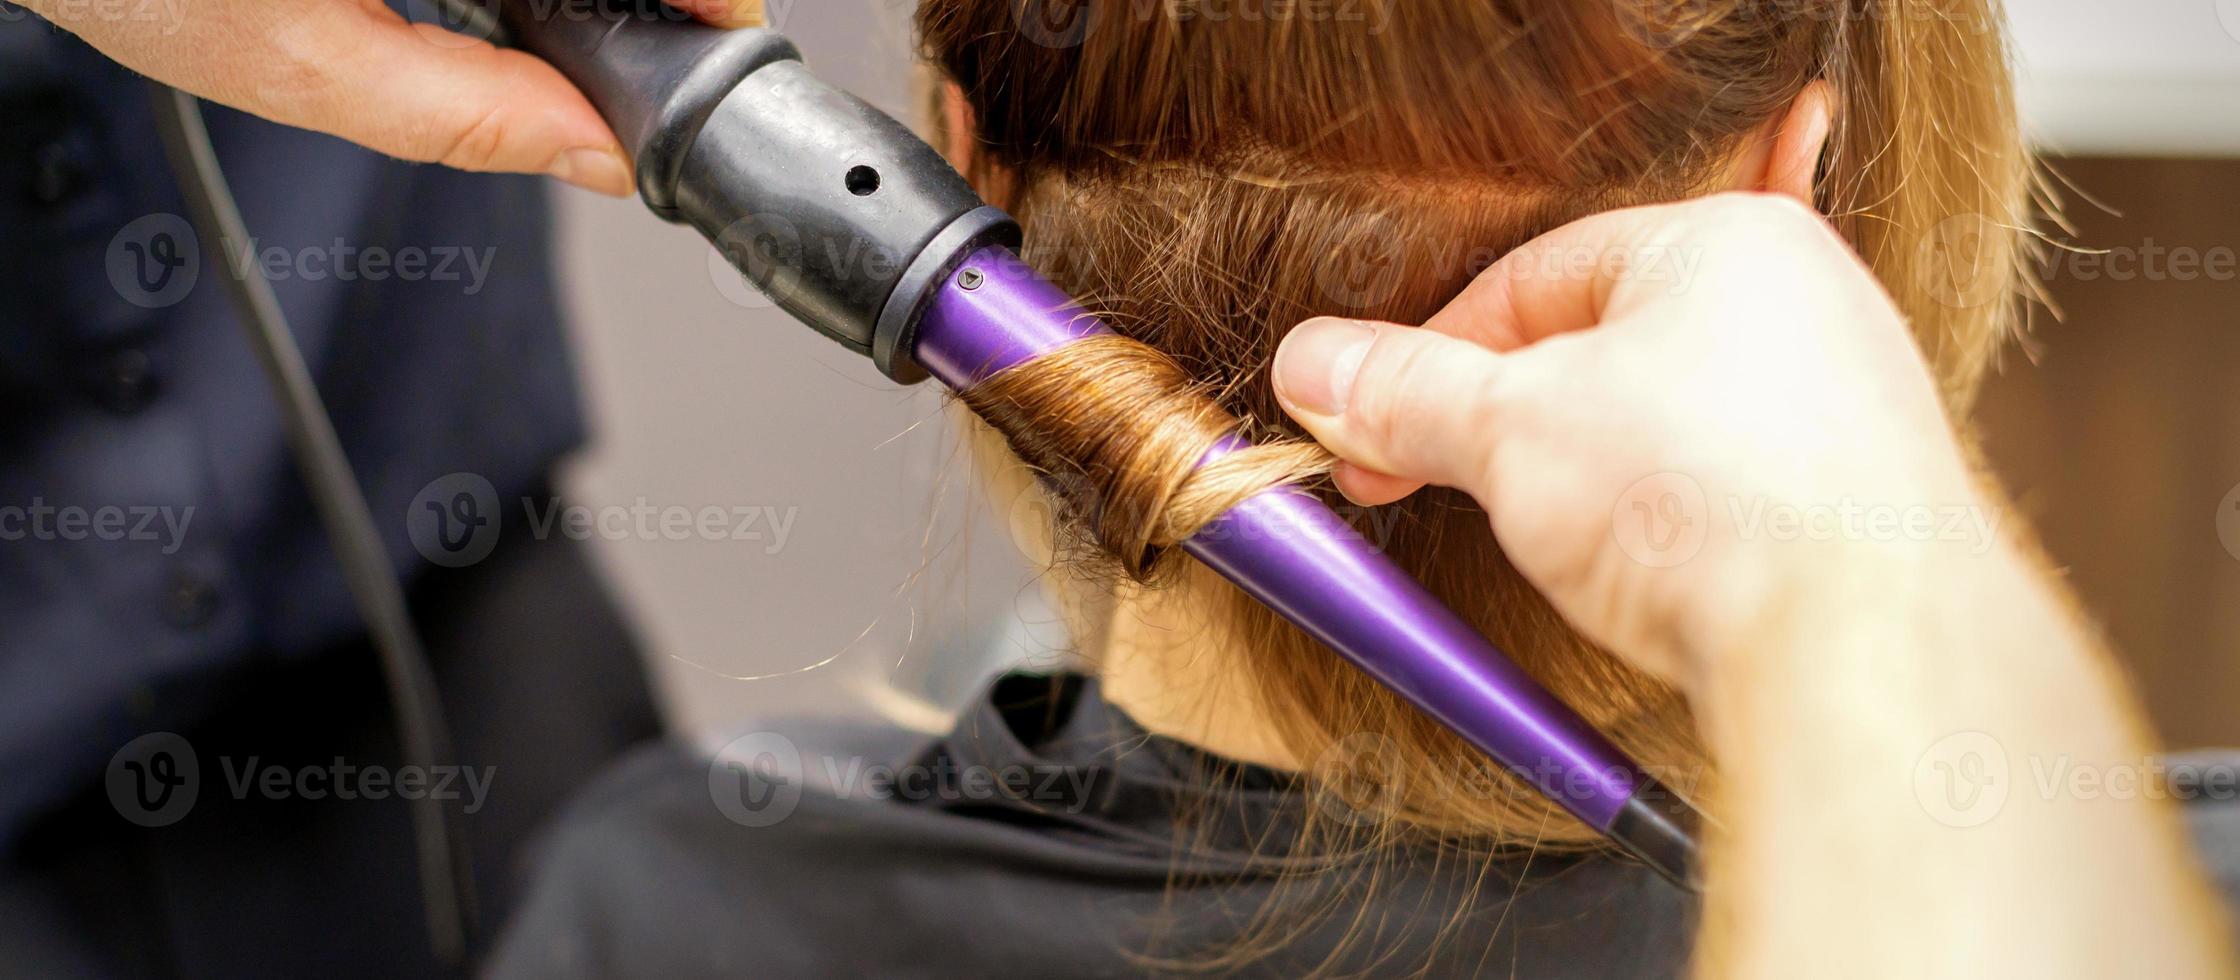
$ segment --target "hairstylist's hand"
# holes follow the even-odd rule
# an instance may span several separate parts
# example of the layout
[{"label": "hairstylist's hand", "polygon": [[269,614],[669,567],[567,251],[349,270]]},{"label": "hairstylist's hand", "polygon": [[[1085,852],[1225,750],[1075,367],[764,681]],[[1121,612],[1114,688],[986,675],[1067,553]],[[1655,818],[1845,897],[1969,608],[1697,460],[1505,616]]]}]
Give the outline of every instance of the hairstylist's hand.
[{"label": "hairstylist's hand", "polygon": [[1952,507],[1974,500],[1973,489],[1926,366],[1892,302],[1861,262],[1818,216],[1784,197],[1726,194],[1692,202],[1607,213],[1558,229],[1501,260],[1422,328],[1317,318],[1287,336],[1275,360],[1275,389],[1295,419],[1348,463],[1338,471],[1339,488],[1361,503],[1393,501],[1427,482],[1467,491],[1488,509],[1496,535],[1516,565],[1579,627],[1607,647],[1665,675],[1689,680],[1755,610],[1821,578],[1843,543],[1814,546],[1741,526],[1770,510],[1845,506]]},{"label": "hairstylist's hand", "polygon": [[[481,171],[545,173],[591,190],[619,196],[631,191],[629,163],[614,135],[583,96],[554,69],[533,57],[401,18],[380,0],[194,0],[181,4],[84,3],[77,0],[20,0],[26,7],[127,67],[196,95],[282,123],[328,133],[400,158]],[[725,27],[760,23],[762,0],[670,0],[671,4]]]},{"label": "hairstylist's hand", "polygon": [[1817,215],[1779,198],[1732,196],[1601,215],[1555,231],[1498,263],[1423,328],[1314,321],[1295,329],[1275,358],[1276,388],[1302,423],[1353,465],[1340,484],[1361,500],[1391,500],[1425,481],[1461,488],[1483,503],[1509,556],[1574,624],[1616,653],[1682,681],[1721,774],[1694,973],[1725,977],[1849,976],[1975,977],[1990,963],[2009,976],[2236,976],[2228,925],[2166,794],[2005,789],[2044,765],[2140,779],[2152,745],[2108,655],[2065,592],[2012,545],[1908,530],[1773,531],[1771,513],[1834,515],[1864,507],[1986,515],[1915,343],[1875,279]]}]

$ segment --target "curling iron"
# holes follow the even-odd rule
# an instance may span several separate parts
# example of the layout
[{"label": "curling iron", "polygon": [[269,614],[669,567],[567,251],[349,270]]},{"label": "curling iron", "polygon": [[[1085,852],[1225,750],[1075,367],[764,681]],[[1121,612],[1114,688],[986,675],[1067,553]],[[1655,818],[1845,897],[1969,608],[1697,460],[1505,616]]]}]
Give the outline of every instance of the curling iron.
[{"label": "curling iron", "polygon": [[[639,195],[658,216],[695,227],[789,315],[872,361],[885,376],[906,385],[930,376],[956,391],[1107,328],[1017,257],[1022,230],[1007,214],[986,204],[943,158],[898,121],[813,76],[790,41],[768,29],[726,31],[701,25],[651,0],[499,0],[493,8],[450,0],[451,13],[503,34],[496,39],[547,60],[587,94],[634,158]],[[1696,813],[1539,685],[1318,499],[1290,486],[1264,490],[1227,511],[1181,545],[1190,554],[1445,725],[1649,866],[1685,887],[1694,861]]]}]

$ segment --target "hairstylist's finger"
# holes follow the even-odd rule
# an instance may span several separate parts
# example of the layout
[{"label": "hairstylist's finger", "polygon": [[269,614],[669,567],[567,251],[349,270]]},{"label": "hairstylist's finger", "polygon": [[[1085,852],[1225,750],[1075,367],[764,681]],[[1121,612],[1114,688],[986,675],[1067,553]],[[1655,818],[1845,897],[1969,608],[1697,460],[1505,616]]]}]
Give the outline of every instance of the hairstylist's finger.
[{"label": "hairstylist's finger", "polygon": [[548,173],[593,190],[620,195],[630,191],[629,166],[615,137],[587,100],[554,69],[537,59],[429,25],[409,23],[378,0],[192,4],[176,25],[100,17],[63,0],[35,0],[37,11],[127,67],[188,92],[280,123],[328,133],[394,156],[473,170]]},{"label": "hairstylist's finger", "polygon": [[741,28],[765,26],[764,0],[664,0],[668,5],[690,13],[707,23],[726,28]]},{"label": "hairstylist's finger", "polygon": [[1731,299],[1727,291],[1783,276],[1782,263],[1810,266],[1817,260],[1848,256],[1848,249],[1820,215],[1788,195],[1729,193],[1672,204],[1637,207],[1593,215],[1548,232],[1498,260],[1423,326],[1505,352],[1564,332],[1586,329],[1655,306],[1666,320],[1674,310]]},{"label": "hairstylist's finger", "polygon": [[1394,476],[1341,460],[1332,470],[1332,483],[1348,501],[1365,506],[1379,506],[1403,499],[1425,486],[1423,481]]},{"label": "hairstylist's finger", "polygon": [[544,173],[600,193],[624,197],[632,190],[630,167],[618,141],[584,96],[551,66],[531,56],[397,18],[368,13],[365,28],[349,36],[330,33],[318,70],[300,75],[308,81],[299,91],[270,93],[284,110],[281,121],[328,132],[399,157],[477,171]]},{"label": "hairstylist's finger", "polygon": [[542,61],[429,25],[411,24],[379,0],[262,0],[258,2],[201,2],[184,5],[177,20],[107,17],[69,0],[31,0],[36,11],[124,65],[187,92],[291,126],[328,133],[395,156],[474,170],[548,173],[591,189],[618,195],[630,191],[629,167],[613,134],[582,94]]},{"label": "hairstylist's finger", "polygon": [[1281,343],[1273,364],[1273,388],[1289,414],[1330,450],[1359,467],[1393,478],[1424,481],[1473,491],[1481,488],[1498,429],[1492,418],[1498,381],[1504,370],[1501,356],[1475,344],[1417,328],[1319,317],[1298,325]]},{"label": "hairstylist's finger", "polygon": [[[1670,217],[1655,207],[1599,214],[1544,234],[1504,257],[1470,283],[1460,295],[1424,324],[1424,329],[1501,351],[1510,351],[1547,335],[1592,326],[1599,321],[1603,300],[1597,280],[1597,264],[1582,259],[1609,251],[1608,243],[1642,235]],[[1400,500],[1420,489],[1424,481],[1382,472],[1349,460],[1333,471],[1333,481],[1341,493],[1355,503],[1374,506]]]},{"label": "hairstylist's finger", "polygon": [[1505,352],[1559,333],[1589,328],[1602,322],[1613,291],[1623,278],[1625,257],[1655,246],[1675,222],[1679,208],[1663,204],[1598,213],[1547,232],[1508,253],[1477,276],[1456,298],[1423,324],[1425,328]]}]

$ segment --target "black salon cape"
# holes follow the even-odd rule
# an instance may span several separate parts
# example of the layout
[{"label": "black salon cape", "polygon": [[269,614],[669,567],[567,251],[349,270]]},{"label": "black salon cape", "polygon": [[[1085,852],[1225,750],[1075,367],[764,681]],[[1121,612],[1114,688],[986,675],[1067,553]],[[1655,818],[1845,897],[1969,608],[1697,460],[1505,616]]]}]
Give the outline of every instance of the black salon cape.
[{"label": "black salon cape", "polygon": [[[945,738],[931,742],[891,731],[782,728],[746,734],[713,759],[670,746],[638,755],[581,800],[548,842],[531,896],[498,947],[491,975],[501,978],[630,977],[1113,977],[1195,972],[1229,963],[1279,880],[1292,873],[1267,929],[1283,942],[1234,973],[1251,976],[1368,975],[1666,978],[1684,973],[1696,909],[1693,900],[1644,868],[1612,857],[1524,852],[1491,862],[1425,853],[1385,862],[1374,884],[1345,868],[1302,877],[1284,854],[1306,804],[1280,774],[1245,766],[1216,794],[1200,775],[1215,759],[1145,732],[1099,696],[1093,679],[1018,675],[1000,679]],[[2197,833],[2228,894],[2240,886],[2240,803],[2193,804]],[[1181,836],[1178,814],[1196,814]]]}]

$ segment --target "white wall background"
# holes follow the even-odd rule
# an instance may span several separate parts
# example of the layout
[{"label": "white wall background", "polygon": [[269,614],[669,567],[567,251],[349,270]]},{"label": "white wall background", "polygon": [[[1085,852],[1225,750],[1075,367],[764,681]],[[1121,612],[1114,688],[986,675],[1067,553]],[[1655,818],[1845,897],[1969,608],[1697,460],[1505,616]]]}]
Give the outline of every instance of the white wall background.
[{"label": "white wall background", "polygon": [[[965,476],[936,385],[903,390],[877,374],[868,362],[772,310],[692,231],[653,220],[641,203],[562,191],[563,267],[596,441],[567,479],[569,500],[594,506],[773,508],[793,521],[784,541],[628,539],[596,542],[614,582],[637,614],[674,721],[689,730],[723,726],[745,715],[856,710],[888,689],[957,698],[1018,615],[1039,619],[1025,569],[992,527]],[[901,118],[913,118],[907,6],[886,0],[812,0],[769,5],[821,75]]]},{"label": "white wall background", "polygon": [[[785,542],[641,539],[599,542],[599,552],[642,625],[675,720],[686,729],[720,728],[746,715],[896,708],[893,690],[952,701],[993,660],[1047,651],[1055,636],[1022,568],[962,479],[934,389],[902,390],[878,377],[866,362],[757,303],[693,233],[651,220],[639,203],[563,192],[565,274],[598,441],[568,481],[571,500],[592,505],[773,507],[793,521]],[[2048,144],[2071,153],[2240,153],[2240,0],[2010,0],[2031,123]],[[772,0],[770,8],[824,76],[906,119],[912,111],[907,0]]]},{"label": "white wall background", "polygon": [[2101,155],[2228,155],[2240,153],[2240,0],[2007,0],[2017,51],[2025,118],[2044,145],[2061,153]]}]

